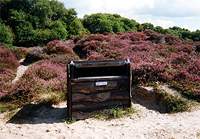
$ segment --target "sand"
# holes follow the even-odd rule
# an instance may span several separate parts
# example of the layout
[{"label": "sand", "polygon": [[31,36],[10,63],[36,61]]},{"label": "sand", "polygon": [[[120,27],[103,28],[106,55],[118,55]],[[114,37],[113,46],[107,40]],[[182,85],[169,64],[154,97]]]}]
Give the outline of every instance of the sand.
[{"label": "sand", "polygon": [[65,107],[58,110],[58,106],[54,109],[44,107],[38,110],[38,114],[30,120],[20,124],[12,123],[5,123],[5,121],[1,119],[0,126],[0,139],[50,139],[163,139],[184,139],[196,139],[200,134],[200,121],[199,117],[200,113],[200,107],[190,112],[186,112],[173,114],[162,114],[156,111],[148,109],[138,104],[133,104],[133,108],[137,109],[137,113],[133,114],[130,116],[118,119],[108,120],[100,120],[92,118],[77,121],[71,124],[68,124],[63,121],[63,117],[65,112]]},{"label": "sand", "polygon": [[[22,65],[22,64],[17,68],[15,80],[14,78],[12,81],[13,84],[17,82],[24,74],[26,72],[30,65]],[[22,59],[18,62],[23,63],[23,61],[26,59]]]}]

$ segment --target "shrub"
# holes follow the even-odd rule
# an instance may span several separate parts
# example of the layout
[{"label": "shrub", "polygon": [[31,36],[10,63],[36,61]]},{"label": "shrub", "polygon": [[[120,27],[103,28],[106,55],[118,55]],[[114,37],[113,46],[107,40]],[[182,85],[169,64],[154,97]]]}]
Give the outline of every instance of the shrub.
[{"label": "shrub", "polygon": [[17,59],[13,53],[12,54],[11,50],[2,46],[0,46],[0,98],[6,95],[8,95],[11,89],[12,85],[11,81],[15,78],[16,74],[15,75],[16,70],[19,65],[19,63]]},{"label": "shrub", "polygon": [[16,57],[12,52],[11,50],[2,46],[0,46],[0,69],[4,68],[5,69],[9,69],[16,70],[16,69],[19,65],[19,63]]},{"label": "shrub", "polygon": [[53,38],[57,36],[52,35],[52,31],[49,29],[36,29],[38,30],[34,30],[34,34],[35,36],[34,41],[33,39],[34,44],[45,44],[53,39],[55,39]]},{"label": "shrub", "polygon": [[26,57],[30,50],[29,48],[20,47],[16,47],[12,49],[12,51],[15,55],[18,60],[24,59]]},{"label": "shrub", "polygon": [[174,96],[169,94],[164,91],[160,90],[157,90],[157,94],[156,94],[159,100],[159,105],[164,107],[167,113],[171,113],[180,112],[186,111],[190,108],[189,107],[187,100],[184,99],[178,96]]},{"label": "shrub", "polygon": [[36,62],[40,60],[47,59],[48,57],[47,53],[46,55],[45,53],[43,49],[44,48],[38,47],[34,47],[36,48],[32,48],[32,50],[28,52],[24,61],[24,63],[27,63],[28,64]]},{"label": "shrub", "polygon": [[48,54],[74,54],[74,53],[71,47],[73,46],[73,43],[70,44],[59,40],[56,40],[49,42],[45,48],[45,52]]},{"label": "shrub", "polygon": [[51,31],[50,35],[51,33],[51,40],[58,39],[63,40],[67,38],[68,34],[68,33],[65,27],[61,21],[56,21],[52,22],[50,26]]},{"label": "shrub", "polygon": [[[102,34],[90,35],[77,41],[73,50],[82,58],[90,60],[105,59],[124,59],[129,58],[131,62],[131,66],[133,75],[133,84],[144,84],[158,81],[167,83],[172,85],[181,88],[182,92],[188,92],[198,97],[200,89],[199,84],[200,78],[199,59],[200,59],[199,55],[193,48],[191,44],[184,42],[176,37],[172,37],[168,35],[163,35],[152,32],[147,31],[138,33],[130,32],[126,33],[110,34]],[[159,40],[159,36],[165,38],[165,43]]]},{"label": "shrub", "polygon": [[168,43],[170,45],[178,45],[182,43],[182,41],[177,37],[169,35],[166,35],[165,39],[166,43]]},{"label": "shrub", "polygon": [[26,47],[34,46],[35,38],[35,33],[33,27],[31,23],[27,21],[25,21],[23,22],[18,25],[16,25],[15,29],[15,33],[16,39],[15,37],[15,42],[17,45],[28,46]]},{"label": "shrub", "polygon": [[0,43],[8,44],[12,44],[13,42],[13,35],[12,31],[9,27],[4,24],[0,22],[0,37],[1,35],[0,39]]},{"label": "shrub", "polygon": [[13,87],[12,93],[2,99],[7,102],[11,102],[20,106],[32,102],[42,103],[43,102],[56,103],[61,101],[65,99],[66,87],[66,65],[53,62],[49,60],[44,60],[32,65],[25,73],[22,77]]},{"label": "shrub", "polygon": [[0,98],[4,96],[9,94],[11,90],[12,86],[12,82],[11,84],[12,81],[15,77],[16,76],[14,71],[9,69],[0,69]]},{"label": "shrub", "polygon": [[74,53],[72,48],[74,47],[74,42],[71,40],[65,41],[55,40],[50,42],[46,45],[47,46],[41,47],[32,48],[32,50],[28,52],[28,53],[24,62],[28,64],[31,63],[33,63],[40,60],[50,59],[51,60],[58,63],[62,63],[65,64],[71,60],[76,60],[80,58]]}]

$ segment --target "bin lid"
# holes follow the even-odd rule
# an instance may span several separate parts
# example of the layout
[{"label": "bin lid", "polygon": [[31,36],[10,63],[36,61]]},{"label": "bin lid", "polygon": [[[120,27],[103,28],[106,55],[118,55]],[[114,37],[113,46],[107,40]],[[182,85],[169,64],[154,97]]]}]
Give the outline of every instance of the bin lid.
[{"label": "bin lid", "polygon": [[98,60],[92,61],[84,60],[80,60],[70,61],[69,64],[74,66],[77,67],[103,67],[110,66],[108,67],[117,66],[122,66],[130,63],[130,60],[128,59],[124,60]]}]

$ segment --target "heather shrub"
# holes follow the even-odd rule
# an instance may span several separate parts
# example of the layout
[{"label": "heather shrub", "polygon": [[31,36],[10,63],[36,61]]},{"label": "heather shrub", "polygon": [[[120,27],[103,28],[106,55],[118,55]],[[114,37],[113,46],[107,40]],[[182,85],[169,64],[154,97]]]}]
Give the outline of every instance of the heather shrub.
[{"label": "heather shrub", "polygon": [[8,93],[9,93],[12,86],[11,81],[12,83],[12,81],[15,77],[16,76],[14,71],[10,69],[0,69],[0,98],[6,95],[8,95]]},{"label": "heather shrub", "polygon": [[179,38],[174,36],[168,35],[166,35],[165,39],[166,43],[168,43],[170,45],[178,45],[182,43],[183,43]]},{"label": "heather shrub", "polygon": [[16,74],[17,73],[15,73],[18,66],[19,66],[19,62],[18,62],[16,57],[15,56],[11,51],[11,50],[2,46],[0,46],[0,98],[8,94],[9,94],[10,91],[12,86],[12,83],[11,83],[14,78],[15,78]]},{"label": "heather shrub", "polygon": [[27,63],[28,64],[36,62],[40,60],[47,59],[48,57],[47,53],[46,55],[42,47],[34,47],[36,48],[31,48],[33,49],[29,52],[28,53],[26,56],[25,61],[24,59],[24,63]]},{"label": "heather shrub", "polygon": [[11,102],[18,105],[23,105],[31,102],[40,103],[46,102],[51,103],[56,103],[64,100],[65,99],[66,87],[66,65],[53,62],[49,60],[42,60],[32,65],[25,73],[19,81],[15,84],[11,93],[3,99],[4,101]]},{"label": "heather shrub", "polygon": [[[178,38],[167,35],[163,35],[150,31],[146,31],[139,33],[130,32],[126,33],[108,34],[102,34],[90,35],[77,41],[73,49],[80,57],[86,59],[90,60],[105,59],[124,59],[129,58],[131,62],[131,66],[133,75],[133,81],[134,85],[139,84],[146,84],[157,81],[167,83],[180,89],[182,93],[188,92],[198,97],[200,89],[199,84],[200,79],[199,68],[200,62],[199,64],[200,55],[193,48],[191,44],[184,42]],[[165,43],[163,42],[163,38],[165,39]]]},{"label": "heather shrub", "polygon": [[70,42],[64,42],[59,40],[55,40],[50,42],[49,42],[45,48],[44,47],[44,51],[48,54],[74,54],[73,49],[72,51],[73,44],[72,42],[68,43]]},{"label": "heather shrub", "polygon": [[31,50],[30,48],[20,47],[16,47],[12,49],[12,51],[15,55],[18,60],[23,59],[24,59]]},{"label": "heather shrub", "polygon": [[13,53],[12,52],[12,51],[7,48],[6,48],[2,46],[0,46],[0,69],[4,68],[13,69],[11,70],[16,70],[16,69],[19,65],[19,63],[17,59]]},{"label": "heather shrub", "polygon": [[144,33],[149,37],[146,39],[154,43],[162,44],[166,43],[165,38],[165,36],[159,33],[155,32],[151,30],[145,30]]},{"label": "heather shrub", "polygon": [[53,61],[55,61],[59,63],[64,63],[66,64],[69,60],[73,60],[78,59],[80,58],[74,53],[72,47],[73,49],[74,44],[72,40],[66,41],[66,42],[58,40],[56,40],[49,42],[46,46],[42,47],[37,47],[33,49],[29,52],[28,53],[25,60],[25,63],[32,63],[36,62],[40,60],[45,60],[49,59]]}]

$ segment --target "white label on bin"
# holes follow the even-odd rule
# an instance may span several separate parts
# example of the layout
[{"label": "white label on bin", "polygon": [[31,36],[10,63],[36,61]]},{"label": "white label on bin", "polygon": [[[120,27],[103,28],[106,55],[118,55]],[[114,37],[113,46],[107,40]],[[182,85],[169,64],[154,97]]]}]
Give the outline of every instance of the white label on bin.
[{"label": "white label on bin", "polygon": [[98,86],[106,86],[108,83],[105,81],[99,81],[101,82],[96,82],[95,85]]}]

